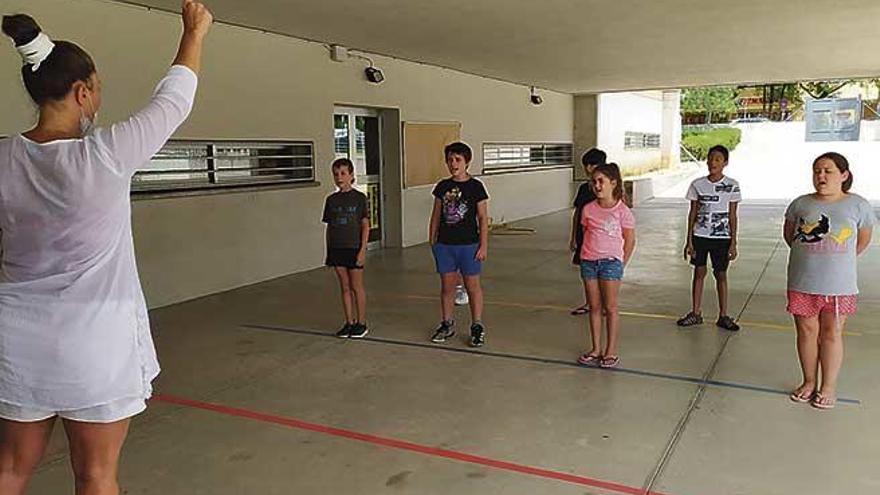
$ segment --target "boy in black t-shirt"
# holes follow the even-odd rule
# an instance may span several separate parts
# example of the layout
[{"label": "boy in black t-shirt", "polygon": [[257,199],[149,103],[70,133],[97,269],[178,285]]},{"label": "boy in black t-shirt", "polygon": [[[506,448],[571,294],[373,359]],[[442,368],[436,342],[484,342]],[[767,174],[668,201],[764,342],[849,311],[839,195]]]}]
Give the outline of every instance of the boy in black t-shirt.
[{"label": "boy in black t-shirt", "polygon": [[[572,263],[577,266],[581,264],[580,255],[583,240],[583,228],[581,224],[582,208],[596,199],[591,183],[591,177],[594,169],[598,166],[606,164],[607,156],[605,152],[596,148],[593,148],[584,153],[581,160],[586,174],[586,181],[579,188],[573,206],[572,226],[570,238],[570,248],[573,253]],[[571,315],[583,315],[590,311],[587,292],[587,281],[583,280],[585,299],[585,303],[571,311]]]},{"label": "boy in black t-shirt", "polygon": [[366,301],[363,270],[370,227],[369,213],[366,195],[353,188],[354,176],[354,165],[348,158],[341,158],[333,162],[332,169],[334,180],[339,190],[326,198],[322,221],[327,224],[326,237],[327,252],[326,265],[334,268],[340,284],[345,320],[345,324],[335,335],[341,338],[362,338],[369,332],[365,323]]},{"label": "boy in black t-shirt", "polygon": [[445,147],[445,158],[451,177],[438,182],[433,191],[435,199],[430,221],[429,237],[438,272],[441,278],[441,322],[431,340],[436,343],[444,343],[455,334],[453,316],[455,290],[460,272],[468,294],[472,319],[470,345],[474,347],[482,346],[485,341],[485,330],[482,323],[483,295],[480,280],[482,262],[487,258],[488,236],[488,194],[482,182],[470,176],[467,170],[472,157],[472,150],[465,143],[457,142]]}]

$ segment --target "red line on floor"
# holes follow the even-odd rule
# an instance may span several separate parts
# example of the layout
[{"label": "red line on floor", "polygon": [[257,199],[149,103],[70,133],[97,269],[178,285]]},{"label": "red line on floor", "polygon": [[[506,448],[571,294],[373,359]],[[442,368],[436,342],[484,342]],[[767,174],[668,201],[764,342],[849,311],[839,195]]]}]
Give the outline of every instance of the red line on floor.
[{"label": "red line on floor", "polygon": [[402,450],[510,471],[579,485],[592,487],[629,495],[665,495],[658,492],[647,492],[643,489],[587,477],[478,456],[470,454],[439,448],[337,428],[287,417],[273,415],[232,407],[163,394],[153,396],[155,401],[214,412],[230,416],[244,418],[266,423],[270,423],[369,443],[375,445]]}]

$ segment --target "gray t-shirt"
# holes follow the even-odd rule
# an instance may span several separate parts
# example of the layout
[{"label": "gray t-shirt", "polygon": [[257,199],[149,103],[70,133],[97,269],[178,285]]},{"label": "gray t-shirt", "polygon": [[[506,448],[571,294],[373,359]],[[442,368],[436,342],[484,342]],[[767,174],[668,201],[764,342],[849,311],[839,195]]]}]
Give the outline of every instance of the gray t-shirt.
[{"label": "gray t-shirt", "polygon": [[858,294],[856,252],[859,229],[874,226],[875,215],[869,202],[856,194],[847,194],[844,198],[834,202],[821,202],[811,194],[796,198],[786,210],[785,219],[796,224],[796,233],[791,246],[788,267],[788,289],[810,294],[825,295],[853,295]]},{"label": "gray t-shirt", "polygon": [[366,195],[359,191],[352,189],[346,192],[338,191],[330,195],[326,200],[322,219],[327,225],[327,247],[331,249],[359,249],[361,245],[361,223],[363,219],[369,218],[369,213]]}]

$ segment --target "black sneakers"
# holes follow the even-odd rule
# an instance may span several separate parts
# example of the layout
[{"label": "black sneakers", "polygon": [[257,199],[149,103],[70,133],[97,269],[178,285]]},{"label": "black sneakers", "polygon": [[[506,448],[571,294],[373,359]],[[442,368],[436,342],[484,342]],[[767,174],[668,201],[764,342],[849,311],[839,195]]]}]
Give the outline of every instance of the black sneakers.
[{"label": "black sneakers", "polygon": [[485,329],[481,323],[474,323],[471,327],[471,338],[469,344],[472,347],[481,347],[485,342]]},{"label": "black sneakers", "polygon": [[678,326],[687,327],[695,325],[703,324],[703,316],[690,312],[688,314],[676,321]]},{"label": "black sneakers", "polygon": [[349,338],[354,338],[356,339],[365,337],[369,331],[365,323],[356,323],[352,325],[349,334]]},{"label": "black sneakers", "polygon": [[729,316],[725,315],[720,317],[716,323],[718,327],[731,331],[737,331],[741,328],[734,320],[734,319]]},{"label": "black sneakers", "polygon": [[445,343],[447,340],[455,335],[455,330],[453,329],[454,323],[453,321],[441,321],[440,325],[439,325],[431,339],[432,342],[437,343]]},{"label": "black sneakers", "polygon": [[345,323],[345,324],[340,330],[336,332],[335,336],[339,338],[349,338],[350,336],[351,330],[353,325],[349,323]]},{"label": "black sneakers", "polygon": [[369,332],[366,324],[362,323],[346,323],[340,330],[335,333],[336,337],[341,338],[362,338],[366,336]]}]

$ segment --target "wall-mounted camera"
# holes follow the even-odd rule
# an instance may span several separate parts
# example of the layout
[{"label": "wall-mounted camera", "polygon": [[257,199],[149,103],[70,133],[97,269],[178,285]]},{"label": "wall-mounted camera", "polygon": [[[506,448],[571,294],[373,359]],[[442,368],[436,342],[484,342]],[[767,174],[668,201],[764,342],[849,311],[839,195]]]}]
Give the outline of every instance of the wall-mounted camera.
[{"label": "wall-mounted camera", "polygon": [[372,58],[360,54],[345,47],[340,45],[325,45],[329,51],[332,60],[336,62],[344,62],[352,58],[366,61],[370,64],[364,71],[366,80],[374,84],[381,84],[385,79],[385,75],[380,69],[375,67]]},{"label": "wall-mounted camera", "polygon": [[543,102],[543,97],[536,93],[536,89],[533,85],[530,89],[530,100],[532,104],[537,106],[542,104]]},{"label": "wall-mounted camera", "polygon": [[385,77],[381,70],[372,66],[370,66],[365,69],[365,76],[368,81],[373,83],[378,84],[384,81]]}]

